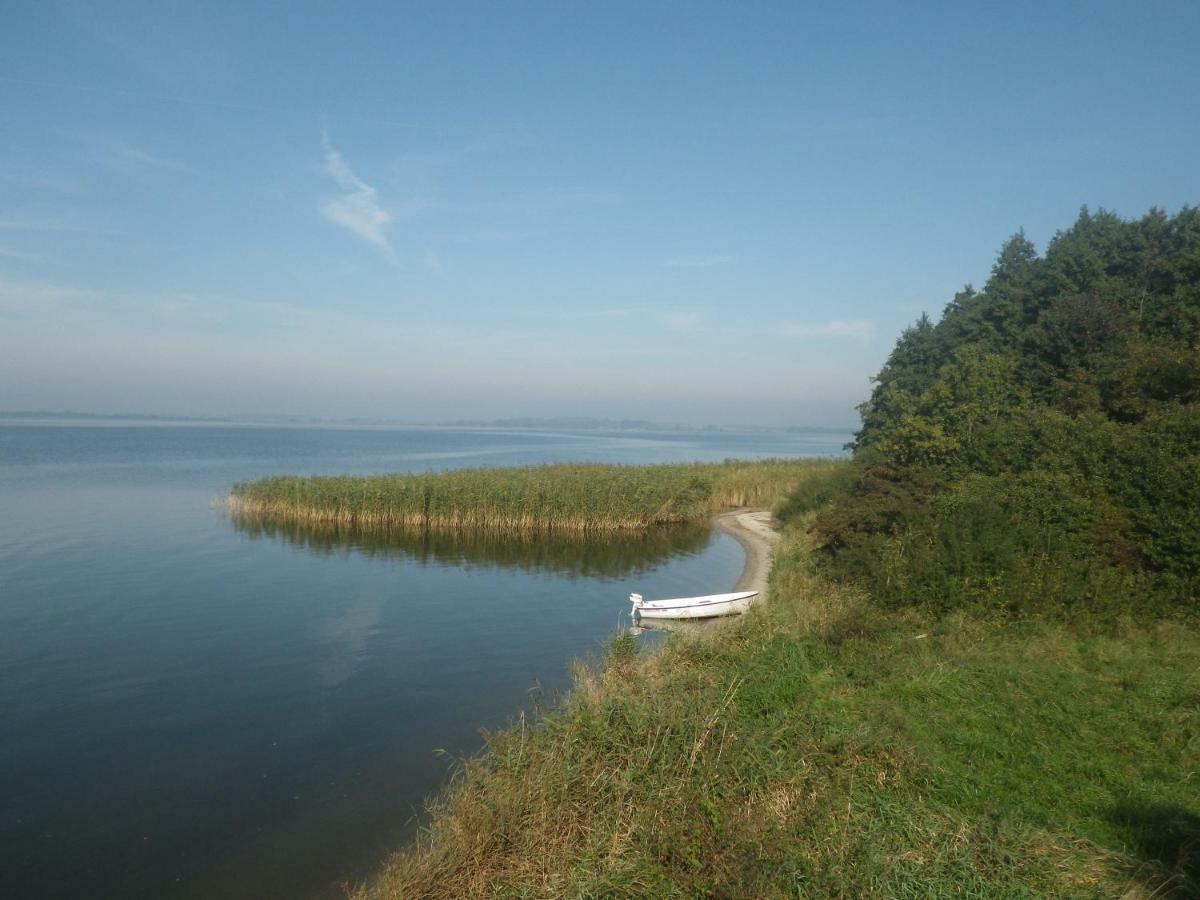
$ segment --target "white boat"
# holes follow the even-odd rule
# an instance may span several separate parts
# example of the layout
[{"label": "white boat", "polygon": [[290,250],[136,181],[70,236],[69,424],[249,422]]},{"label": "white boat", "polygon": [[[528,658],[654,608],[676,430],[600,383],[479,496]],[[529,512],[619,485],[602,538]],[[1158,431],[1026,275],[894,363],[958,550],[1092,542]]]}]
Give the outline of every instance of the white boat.
[{"label": "white boat", "polygon": [[640,593],[630,593],[630,599],[632,606],[631,614],[635,623],[643,619],[693,619],[717,617],[741,613],[745,612],[758,592],[753,591],[694,597],[645,601]]}]

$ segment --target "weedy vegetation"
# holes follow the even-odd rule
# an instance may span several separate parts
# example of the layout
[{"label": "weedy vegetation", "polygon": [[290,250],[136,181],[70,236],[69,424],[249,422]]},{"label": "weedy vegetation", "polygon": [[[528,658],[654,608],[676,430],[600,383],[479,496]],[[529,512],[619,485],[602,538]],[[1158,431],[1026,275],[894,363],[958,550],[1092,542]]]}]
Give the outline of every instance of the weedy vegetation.
[{"label": "weedy vegetation", "polygon": [[640,466],[587,464],[449,470],[435,473],[329,477],[272,477],[233,486],[228,504],[235,515],[266,521],[351,526],[360,531],[457,530],[483,532],[598,532],[646,529],[664,525],[704,522],[716,512],[739,506],[770,506],[797,486],[845,462],[820,458]]},{"label": "weedy vegetation", "polygon": [[834,586],[814,571],[803,518],[788,528],[773,572],[770,603],[707,637],[674,636],[658,653],[641,660],[629,635],[615,637],[601,666],[576,665],[574,688],[558,707],[533,724],[523,717],[489,738],[486,754],[463,761],[455,781],[431,804],[429,825],[355,899],[477,897],[1128,897],[1192,897],[1200,885],[1200,631],[1165,622],[1091,630],[1048,621],[986,622],[964,615],[939,618],[924,610],[883,610],[854,588]]}]

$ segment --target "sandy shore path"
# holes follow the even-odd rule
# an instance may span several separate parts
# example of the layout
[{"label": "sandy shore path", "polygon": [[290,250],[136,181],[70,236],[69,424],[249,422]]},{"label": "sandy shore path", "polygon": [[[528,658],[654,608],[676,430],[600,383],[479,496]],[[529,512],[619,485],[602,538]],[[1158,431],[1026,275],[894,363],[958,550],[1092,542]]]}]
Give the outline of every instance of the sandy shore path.
[{"label": "sandy shore path", "polygon": [[773,558],[775,546],[780,537],[771,513],[765,510],[739,509],[722,514],[715,519],[716,526],[736,539],[743,547],[746,553],[746,562],[741,576],[733,587],[732,591],[759,591],[758,603],[766,599],[768,576]]}]

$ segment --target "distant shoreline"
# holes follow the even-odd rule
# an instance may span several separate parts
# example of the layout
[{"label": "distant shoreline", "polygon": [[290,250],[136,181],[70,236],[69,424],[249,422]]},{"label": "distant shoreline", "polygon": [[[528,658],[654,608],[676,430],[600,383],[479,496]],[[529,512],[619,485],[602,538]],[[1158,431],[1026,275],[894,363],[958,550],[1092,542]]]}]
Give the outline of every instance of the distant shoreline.
[{"label": "distant shoreline", "polygon": [[209,417],[129,413],[86,413],[67,411],[18,411],[0,411],[0,424],[54,423],[105,424],[117,423],[279,427],[310,427],[388,429],[418,429],[578,432],[775,434],[831,434],[852,432],[856,426],[805,425],[771,426],[749,424],[733,425],[694,425],[633,420],[554,418],[543,419],[523,418],[488,420],[460,420],[429,422],[363,418],[329,419],[311,417],[257,416]]}]

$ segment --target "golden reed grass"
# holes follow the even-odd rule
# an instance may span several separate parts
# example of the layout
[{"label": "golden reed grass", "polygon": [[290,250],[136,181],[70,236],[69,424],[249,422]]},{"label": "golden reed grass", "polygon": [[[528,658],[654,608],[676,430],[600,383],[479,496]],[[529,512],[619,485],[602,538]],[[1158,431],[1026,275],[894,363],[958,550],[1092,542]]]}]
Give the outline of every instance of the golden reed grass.
[{"label": "golden reed grass", "polygon": [[271,477],[235,485],[227,501],[233,514],[273,521],[354,527],[361,531],[387,531],[399,529],[451,530],[513,533],[547,531],[604,532],[647,529],[663,525],[702,522],[721,510],[742,506],[771,507],[802,483],[840,464],[829,459],[779,459],[750,462],[698,463],[639,466],[591,464],[548,465],[513,468],[474,468],[430,473],[357,476]]}]

